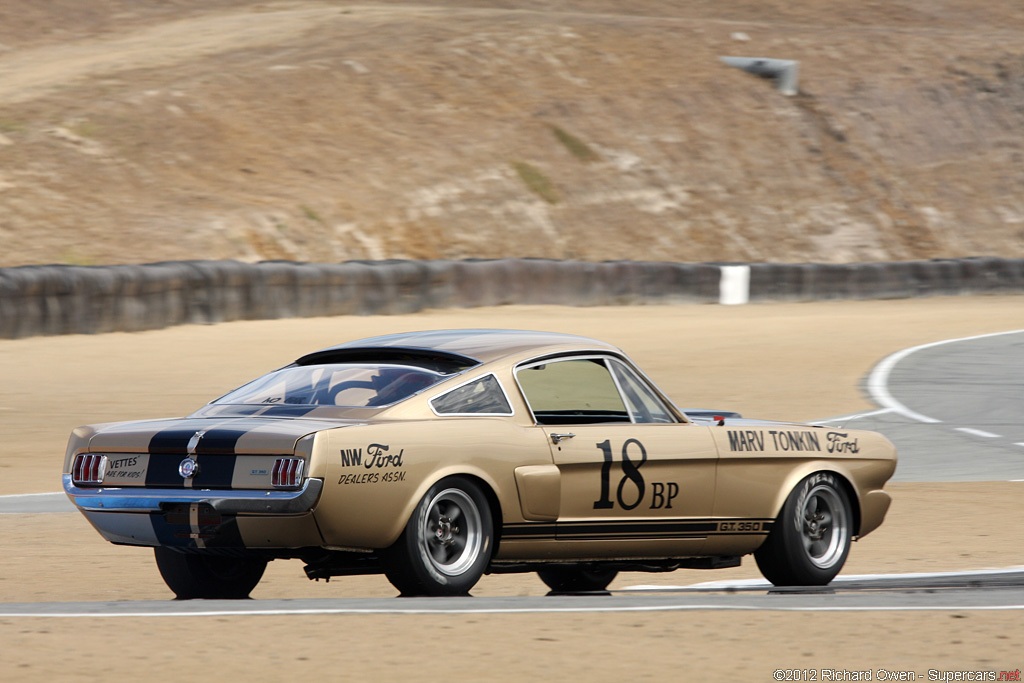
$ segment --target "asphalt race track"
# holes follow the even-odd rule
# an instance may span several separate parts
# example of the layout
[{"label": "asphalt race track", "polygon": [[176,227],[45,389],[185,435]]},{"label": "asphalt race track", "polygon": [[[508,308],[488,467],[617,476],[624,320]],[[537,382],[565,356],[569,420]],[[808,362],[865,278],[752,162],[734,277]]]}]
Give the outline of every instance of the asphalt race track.
[{"label": "asphalt race track", "polygon": [[831,425],[843,425],[882,432],[897,446],[900,460],[894,481],[1005,481],[1024,480],[1024,391],[1024,329],[1011,332],[949,340],[906,349],[890,356],[878,364],[866,381],[866,389],[880,409],[865,414],[822,420]]},{"label": "asphalt race track", "polygon": [[[620,612],[690,610],[868,611],[881,610],[1024,610],[1024,567],[994,571],[840,577],[827,588],[776,590],[763,581],[717,582],[687,586],[634,587],[609,593],[534,597],[475,597],[440,599],[355,598],[223,601],[47,602],[0,604],[0,618],[39,617],[145,617],[312,614],[382,614],[588,612]],[[900,461],[895,480],[920,482],[1024,480],[1024,426],[1018,418],[1024,411],[1024,330],[952,340],[905,349],[881,361],[867,378],[865,387],[880,408],[864,414],[821,420],[831,425],[873,429],[886,434],[899,448]],[[0,497],[0,513],[66,513],[74,510],[62,493]]]},{"label": "asphalt race track", "polygon": [[353,598],[231,601],[227,600],[28,603],[0,604],[0,619],[49,617],[68,618],[180,617],[269,616],[329,614],[492,614],[673,611],[714,609],[719,610],[826,611],[1024,610],[1024,567],[1006,570],[918,575],[839,578],[826,588],[775,589],[760,581],[729,584],[722,582],[684,587],[638,587],[606,593],[552,594],[542,597],[380,598]]}]

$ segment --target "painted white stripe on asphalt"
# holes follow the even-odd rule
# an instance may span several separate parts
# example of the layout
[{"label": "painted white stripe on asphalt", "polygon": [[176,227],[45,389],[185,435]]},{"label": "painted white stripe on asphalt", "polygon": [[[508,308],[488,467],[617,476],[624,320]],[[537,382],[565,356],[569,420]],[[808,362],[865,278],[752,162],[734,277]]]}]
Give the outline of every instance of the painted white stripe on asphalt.
[{"label": "painted white stripe on asphalt", "polygon": [[957,431],[963,432],[972,435],[987,438],[1000,438],[1000,435],[984,431],[971,428],[962,427],[960,428],[956,428],[956,432]]},{"label": "painted white stripe on asphalt", "polygon": [[[1007,567],[961,571],[901,573],[861,575],[841,575],[832,580],[832,584],[847,582],[878,581],[908,579],[930,579],[953,578],[969,576],[989,576],[1024,572],[1024,564]],[[763,579],[743,579],[739,580],[723,580],[702,582],[683,586],[647,585],[631,586],[616,590],[629,591],[646,591],[692,589],[719,589],[726,590],[730,588],[771,588],[773,584]]]},{"label": "painted white stripe on asphalt", "polygon": [[26,498],[34,497],[47,496],[58,497],[67,495],[62,491],[60,492],[34,493],[26,494],[16,494],[0,495],[0,500],[6,500]]},{"label": "painted white stripe on asphalt", "polygon": [[893,368],[901,361],[911,354],[921,350],[957,342],[968,341],[999,336],[1024,333],[1024,329],[1003,332],[986,334],[934,342],[904,349],[885,358],[872,370],[868,380],[868,390],[875,402],[884,407],[889,408],[907,418],[916,421],[926,423],[940,423],[940,420],[920,414],[908,408],[893,397],[888,389],[888,381]]},{"label": "painted white stripe on asphalt", "polygon": [[856,420],[889,413],[894,412],[894,408],[885,408],[862,413],[852,414],[848,415],[807,422],[805,424],[811,425],[824,423],[837,422],[842,422]]},{"label": "painted white stripe on asphalt", "polygon": [[750,265],[735,265],[731,266],[720,266],[720,305],[738,305],[747,304],[749,300]]},{"label": "painted white stripe on asphalt", "polygon": [[773,607],[753,605],[733,605],[710,603],[646,606],[499,608],[460,608],[452,609],[430,608],[397,609],[375,608],[339,608],[255,610],[214,610],[122,613],[34,613],[30,612],[0,613],[0,619],[29,618],[91,618],[98,619],[121,618],[201,617],[261,616],[360,615],[398,614],[403,615],[433,615],[573,613],[619,613],[693,611],[701,610],[718,611],[847,612],[948,611],[991,611],[1024,610],[1024,604],[996,605],[963,605],[891,606],[783,606]]},{"label": "painted white stripe on asphalt", "polygon": [[73,511],[74,507],[64,492],[17,494],[0,495],[0,515],[17,514],[38,514],[65,513]]}]

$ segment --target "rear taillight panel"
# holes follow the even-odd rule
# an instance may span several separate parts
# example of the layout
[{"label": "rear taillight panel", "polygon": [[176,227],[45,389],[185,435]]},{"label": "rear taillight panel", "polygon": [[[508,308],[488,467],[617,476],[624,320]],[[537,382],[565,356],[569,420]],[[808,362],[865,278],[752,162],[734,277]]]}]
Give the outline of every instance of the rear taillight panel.
[{"label": "rear taillight panel", "polygon": [[107,456],[98,454],[80,454],[75,457],[72,470],[72,477],[74,485],[98,485],[102,484],[106,472],[107,462]]},{"label": "rear taillight panel", "polygon": [[301,485],[304,466],[304,460],[300,458],[278,458],[275,462],[272,472],[272,485],[276,488],[297,488]]}]

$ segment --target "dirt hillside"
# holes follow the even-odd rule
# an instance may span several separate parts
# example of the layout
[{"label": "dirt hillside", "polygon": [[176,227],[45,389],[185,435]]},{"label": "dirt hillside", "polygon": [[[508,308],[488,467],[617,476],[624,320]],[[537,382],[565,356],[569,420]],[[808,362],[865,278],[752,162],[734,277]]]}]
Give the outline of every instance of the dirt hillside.
[{"label": "dirt hillside", "polygon": [[[1018,3],[806,1],[694,2],[593,0],[478,2],[447,0],[372,3],[163,0],[3,0],[0,11],[0,264],[133,262],[188,258],[339,260],[345,259],[528,256],[593,259],[836,261],[1024,253],[1024,7]],[[719,63],[723,54],[800,60],[800,95],[784,97],[770,83]]]}]

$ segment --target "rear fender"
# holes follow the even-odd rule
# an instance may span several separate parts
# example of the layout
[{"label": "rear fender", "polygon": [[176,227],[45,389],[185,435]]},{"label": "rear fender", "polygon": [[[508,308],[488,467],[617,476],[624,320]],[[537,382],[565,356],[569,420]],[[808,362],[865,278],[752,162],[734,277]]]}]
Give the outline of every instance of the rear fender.
[{"label": "rear fender", "polygon": [[449,477],[459,476],[472,480],[480,487],[490,506],[492,514],[495,534],[500,531],[502,523],[501,506],[496,494],[497,483],[485,472],[477,468],[453,465],[437,469],[416,488],[399,513],[390,528],[381,535],[382,548],[392,545],[398,538],[404,530],[417,507],[428,492],[435,484]]}]

